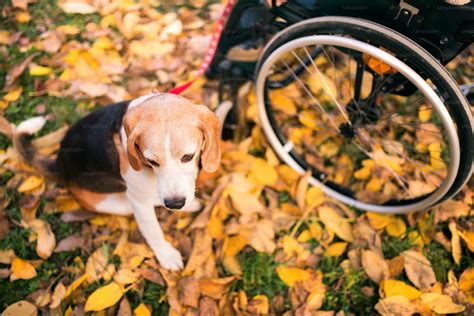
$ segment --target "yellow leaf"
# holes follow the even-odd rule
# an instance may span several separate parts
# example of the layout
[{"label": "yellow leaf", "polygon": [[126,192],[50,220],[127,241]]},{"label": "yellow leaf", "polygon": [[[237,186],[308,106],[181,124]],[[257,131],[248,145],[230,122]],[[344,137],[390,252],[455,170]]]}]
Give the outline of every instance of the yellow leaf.
[{"label": "yellow leaf", "polygon": [[465,310],[465,306],[455,304],[452,300],[450,296],[437,293],[426,293],[421,295],[422,302],[429,306],[431,310],[439,314],[450,314],[459,313]]},{"label": "yellow leaf", "polygon": [[18,279],[22,279],[27,280],[33,278],[37,275],[36,271],[33,265],[21,259],[16,257],[17,258],[13,258],[11,265],[11,271],[10,280],[13,281]]},{"label": "yellow leaf", "polygon": [[274,185],[278,178],[278,174],[274,166],[271,165],[266,161],[260,158],[255,158],[252,163],[251,170],[252,175],[261,183],[265,185],[270,185],[268,186]]},{"label": "yellow leaf", "polygon": [[307,228],[306,230],[302,231],[297,238],[297,241],[303,243],[309,241],[311,238],[312,237],[310,232]]},{"label": "yellow leaf", "polygon": [[226,238],[224,245],[224,254],[227,256],[234,256],[238,254],[245,246],[248,242],[248,238],[242,234]]},{"label": "yellow leaf", "polygon": [[461,237],[465,242],[467,244],[468,248],[471,252],[474,252],[474,232],[468,231],[461,231],[463,232],[458,231],[458,232]]},{"label": "yellow leaf", "polygon": [[117,283],[113,282],[100,288],[94,291],[88,298],[86,302],[84,310],[85,312],[94,311],[100,311],[112,306],[116,304],[124,294],[124,290]]},{"label": "yellow leaf", "polygon": [[41,177],[33,175],[33,176],[28,177],[26,180],[25,179],[19,187],[18,190],[18,192],[23,193],[33,190],[39,187],[44,183],[44,179]]},{"label": "yellow leaf", "polygon": [[5,30],[0,30],[0,45],[5,45],[9,44],[10,36],[10,32]]},{"label": "yellow leaf", "polygon": [[406,225],[404,221],[400,218],[393,218],[390,222],[386,227],[387,234],[393,237],[399,237],[405,234],[406,230]]},{"label": "yellow leaf", "polygon": [[426,106],[427,105],[422,105],[419,110],[418,113],[419,120],[423,123],[425,123],[429,121],[431,114],[431,109]]},{"label": "yellow leaf", "polygon": [[318,208],[318,210],[320,219],[326,227],[330,229],[340,238],[345,241],[352,242],[353,240],[352,227],[350,223],[348,218],[343,217],[331,207],[324,205]]},{"label": "yellow leaf", "polygon": [[19,11],[21,12],[17,12],[15,16],[16,21],[20,23],[26,23],[30,21],[31,20],[31,16],[28,12],[24,11]]},{"label": "yellow leaf", "polygon": [[381,190],[382,186],[382,182],[380,179],[372,177],[370,181],[367,183],[366,188],[369,191],[373,192],[377,192]]},{"label": "yellow leaf", "polygon": [[68,306],[68,307],[65,312],[64,315],[65,316],[71,316],[73,312],[73,310],[71,306]]},{"label": "yellow leaf", "polygon": [[269,95],[271,102],[272,106],[276,108],[278,110],[287,114],[291,115],[296,113],[297,112],[297,108],[293,100],[292,99],[277,91],[271,91]]},{"label": "yellow leaf", "polygon": [[283,237],[283,250],[286,255],[290,257],[294,255],[295,254],[297,255],[301,253],[305,250],[293,237],[287,235]]},{"label": "yellow leaf", "polygon": [[382,229],[386,227],[392,220],[392,216],[380,214],[372,212],[367,212],[367,217],[369,220],[370,225],[375,229]]},{"label": "yellow leaf", "polygon": [[474,304],[474,268],[470,268],[466,269],[461,275],[459,279],[459,287],[466,295],[468,299],[471,304]]},{"label": "yellow leaf", "polygon": [[144,305],[146,304],[140,303],[134,310],[134,316],[151,316],[150,310]]},{"label": "yellow leaf", "polygon": [[66,298],[70,295],[71,295],[73,291],[77,289],[87,278],[87,274],[84,274],[75,280],[67,287],[66,292],[64,296],[64,298]]},{"label": "yellow leaf", "polygon": [[24,300],[22,300],[10,305],[2,312],[1,316],[36,316],[38,313],[37,307],[29,302]]},{"label": "yellow leaf", "polygon": [[307,110],[309,111],[302,111],[298,116],[299,121],[305,126],[311,129],[317,129],[317,123],[316,125],[317,119],[317,118],[314,112],[315,111],[311,111]]},{"label": "yellow leaf", "polygon": [[336,242],[332,244],[325,250],[324,256],[329,257],[334,257],[341,256],[345,251],[348,244],[347,242]]},{"label": "yellow leaf", "polygon": [[276,268],[276,271],[281,280],[286,284],[291,287],[297,282],[300,281],[302,282],[311,278],[311,272],[309,271],[297,268],[288,267],[284,266],[280,266]]},{"label": "yellow leaf", "polygon": [[267,296],[263,295],[258,295],[254,296],[249,304],[249,308],[248,309],[252,314],[257,315],[267,315],[269,312],[269,301]]},{"label": "yellow leaf", "polygon": [[324,202],[325,198],[324,194],[321,188],[319,187],[313,186],[308,189],[306,193],[306,204],[310,207],[315,207],[320,205]]},{"label": "yellow leaf", "polygon": [[11,249],[7,249],[5,250],[0,250],[0,263],[6,264],[10,264],[11,263],[13,258],[15,258],[15,254],[13,250]]},{"label": "yellow leaf", "polygon": [[24,89],[20,86],[12,90],[3,96],[3,99],[6,101],[12,102],[18,100],[23,90]]},{"label": "yellow leaf", "polygon": [[380,285],[380,289],[384,292],[386,297],[395,296],[404,296],[410,300],[414,300],[420,297],[422,293],[415,288],[401,281],[390,279],[386,280],[383,280]]},{"label": "yellow leaf", "polygon": [[233,281],[237,278],[233,276],[222,278],[203,278],[199,280],[199,287],[202,293],[206,295],[215,299],[220,299],[224,294],[228,292],[228,289]]},{"label": "yellow leaf", "polygon": [[322,239],[323,233],[321,225],[320,225],[317,223],[313,223],[309,225],[310,232],[312,236],[315,240],[319,241]]},{"label": "yellow leaf", "polygon": [[29,75],[32,76],[45,76],[50,74],[54,71],[51,68],[37,65],[34,65],[30,67],[29,71]]},{"label": "yellow leaf", "polygon": [[212,214],[208,222],[207,228],[208,228],[209,235],[213,238],[217,240],[223,239],[225,237],[223,220],[214,214]]},{"label": "yellow leaf", "polygon": [[295,197],[297,204],[300,209],[304,209],[305,208],[306,198],[306,193],[309,185],[308,180],[311,175],[309,171],[308,171],[300,178],[297,184],[296,188]]},{"label": "yellow leaf", "polygon": [[359,180],[367,180],[371,175],[371,168],[364,167],[354,172],[354,177]]},{"label": "yellow leaf", "polygon": [[239,261],[237,260],[235,256],[225,256],[222,262],[222,263],[224,266],[231,274],[236,275],[242,275],[242,272]]}]

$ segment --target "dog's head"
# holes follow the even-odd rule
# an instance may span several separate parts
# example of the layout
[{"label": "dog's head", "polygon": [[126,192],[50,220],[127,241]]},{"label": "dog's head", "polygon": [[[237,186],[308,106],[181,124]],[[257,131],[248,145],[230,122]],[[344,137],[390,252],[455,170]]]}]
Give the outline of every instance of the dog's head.
[{"label": "dog's head", "polygon": [[127,139],[127,146],[128,158],[131,166],[136,172],[144,168],[149,168],[156,174],[158,181],[157,193],[161,203],[170,209],[181,209],[185,210],[193,203],[195,191],[195,181],[201,165],[205,172],[214,172],[219,168],[221,156],[219,145],[220,133],[220,124],[216,116],[206,106],[193,104],[182,97],[170,94],[158,94],[147,99],[138,105],[128,110],[124,117],[123,124]]}]

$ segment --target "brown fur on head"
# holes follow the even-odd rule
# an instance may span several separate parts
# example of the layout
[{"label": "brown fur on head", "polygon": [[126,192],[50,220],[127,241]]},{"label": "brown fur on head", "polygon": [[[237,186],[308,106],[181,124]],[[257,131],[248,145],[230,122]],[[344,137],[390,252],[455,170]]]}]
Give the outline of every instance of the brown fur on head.
[{"label": "brown fur on head", "polygon": [[[221,156],[219,144],[220,136],[220,124],[216,116],[206,107],[202,105],[196,105],[179,96],[167,94],[159,94],[130,109],[124,117],[123,123],[127,139],[127,147],[129,162],[133,169],[140,170],[146,161],[155,158],[160,165],[166,163],[163,151],[166,136],[171,138],[171,148],[174,158],[179,158],[180,155],[187,154],[185,150],[186,146],[190,147],[189,143],[197,143],[199,147],[201,160],[203,169],[207,172],[214,172],[219,168]],[[153,154],[154,158],[144,156],[145,151]]]}]

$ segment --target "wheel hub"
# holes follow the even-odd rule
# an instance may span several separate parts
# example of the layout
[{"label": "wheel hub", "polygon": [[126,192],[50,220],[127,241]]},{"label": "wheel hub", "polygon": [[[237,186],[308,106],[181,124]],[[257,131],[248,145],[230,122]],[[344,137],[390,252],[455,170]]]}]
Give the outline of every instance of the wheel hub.
[{"label": "wheel hub", "polygon": [[356,102],[352,101],[348,104],[346,108],[349,116],[349,119],[353,125],[358,126],[366,124],[374,124],[380,118],[381,112],[378,106],[373,102],[368,102],[363,100]]}]

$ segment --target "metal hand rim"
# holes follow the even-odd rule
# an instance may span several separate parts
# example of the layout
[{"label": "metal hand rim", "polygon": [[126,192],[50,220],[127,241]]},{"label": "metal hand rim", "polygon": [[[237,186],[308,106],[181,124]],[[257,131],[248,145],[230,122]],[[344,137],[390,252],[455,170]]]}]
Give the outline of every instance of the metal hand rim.
[{"label": "metal hand rim", "polygon": [[258,74],[256,82],[256,94],[260,121],[268,139],[279,157],[299,173],[304,174],[305,170],[291,157],[277,137],[272,128],[265,109],[264,88],[267,75],[271,67],[280,56],[294,49],[310,45],[332,45],[356,50],[376,57],[397,70],[415,85],[431,103],[440,116],[449,141],[450,155],[450,163],[448,169],[448,174],[439,188],[426,198],[413,204],[398,206],[387,206],[365,203],[346,196],[328,187],[312,176],[309,181],[312,185],[320,186],[326,194],[349,205],[363,210],[384,213],[404,213],[422,210],[432,206],[446,194],[456,178],[460,162],[460,148],[459,141],[454,124],[449,113],[441,100],[424,79],[400,60],[386,52],[378,48],[354,39],[335,35],[316,35],[298,38],[279,47],[265,60]]}]

